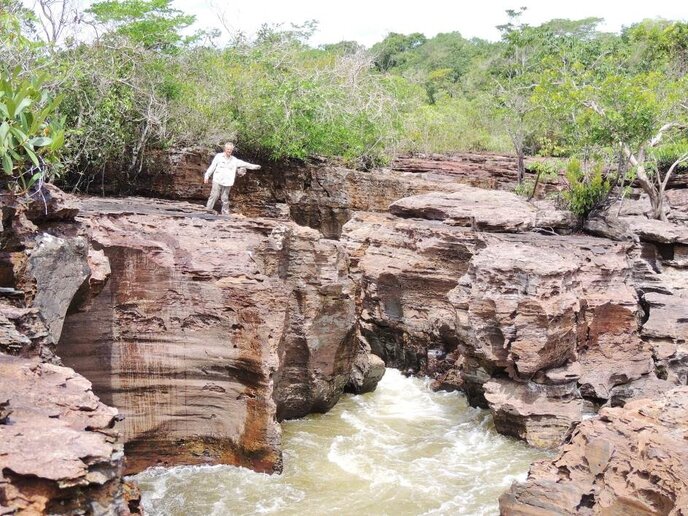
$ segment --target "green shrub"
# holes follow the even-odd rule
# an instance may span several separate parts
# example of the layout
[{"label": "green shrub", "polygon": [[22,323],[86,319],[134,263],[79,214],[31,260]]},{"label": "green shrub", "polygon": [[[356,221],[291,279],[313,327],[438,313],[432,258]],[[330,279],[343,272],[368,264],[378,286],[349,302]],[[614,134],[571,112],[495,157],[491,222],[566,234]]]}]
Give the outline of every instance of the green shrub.
[{"label": "green shrub", "polygon": [[13,189],[22,192],[27,192],[36,181],[52,179],[60,170],[60,152],[63,146],[65,137],[62,119],[56,113],[61,97],[53,98],[44,87],[45,77],[21,78],[15,73],[0,72],[0,159],[7,184]]},{"label": "green shrub", "polygon": [[580,160],[576,159],[571,159],[567,165],[566,174],[566,178],[568,182],[568,188],[562,192],[563,198],[569,210],[582,219],[586,219],[592,211],[599,207],[606,199],[612,186],[612,182],[604,176],[604,167],[602,162],[596,162],[588,171],[584,168]]}]

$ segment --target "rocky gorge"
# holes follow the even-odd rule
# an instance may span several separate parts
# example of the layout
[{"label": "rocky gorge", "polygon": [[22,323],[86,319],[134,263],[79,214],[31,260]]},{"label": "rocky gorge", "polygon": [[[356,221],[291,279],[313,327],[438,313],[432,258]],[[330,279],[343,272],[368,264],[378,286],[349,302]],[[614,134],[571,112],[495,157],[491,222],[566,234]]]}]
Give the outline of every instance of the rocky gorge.
[{"label": "rocky gorge", "polygon": [[154,156],[130,192],[108,181],[109,193],[127,193],[129,197],[70,197],[51,186],[29,206],[9,197],[3,198],[0,270],[0,366],[3,370],[0,398],[0,504],[5,512],[125,514],[137,510],[135,489],[121,477],[153,465],[222,463],[246,466],[258,471],[281,471],[280,421],[330,409],[345,390],[358,393],[374,390],[386,366],[433,378],[435,388],[464,391],[471,405],[490,409],[497,431],[542,448],[559,449],[559,456],[533,465],[527,482],[515,485],[499,500],[503,514],[680,514],[685,508],[685,386],[688,374],[686,299],[688,248],[684,189],[669,190],[670,222],[648,220],[641,195],[593,216],[583,227],[544,194],[557,191],[557,182],[544,184],[540,198],[530,203],[514,194],[515,160],[505,156],[472,154],[400,158],[385,170],[358,171],[326,163],[271,165],[241,177],[232,192],[233,216],[218,216],[199,205],[208,193],[200,180],[208,152],[195,150],[167,156]]}]

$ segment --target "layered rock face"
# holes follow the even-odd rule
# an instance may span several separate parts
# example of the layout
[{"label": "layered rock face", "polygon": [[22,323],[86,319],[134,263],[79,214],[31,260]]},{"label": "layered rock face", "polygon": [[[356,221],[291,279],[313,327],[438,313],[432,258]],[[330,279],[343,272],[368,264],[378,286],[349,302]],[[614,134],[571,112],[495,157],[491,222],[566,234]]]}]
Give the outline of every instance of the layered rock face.
[{"label": "layered rock face", "polygon": [[506,515],[593,514],[683,514],[688,506],[688,387],[679,387],[653,400],[641,399],[631,401],[622,408],[606,408],[601,410],[598,417],[581,423],[555,459],[542,461],[534,464],[525,483],[517,483],[500,498],[501,513]]},{"label": "layered rock face", "polygon": [[344,228],[342,239],[350,253],[353,274],[359,286],[360,335],[387,364],[436,377],[438,388],[463,388],[472,404],[491,408],[498,431],[521,438],[536,446],[555,447],[587,415],[592,415],[603,404],[623,404],[628,398],[669,389],[679,380],[662,373],[656,345],[648,341],[647,297],[639,287],[639,271],[644,271],[645,282],[659,281],[641,247],[631,241],[621,242],[586,236],[560,236],[573,228],[570,216],[543,202],[530,204],[512,194],[460,186],[453,192],[425,194],[403,199],[390,205],[390,214],[358,213]]},{"label": "layered rock face", "polygon": [[629,246],[587,237],[530,236],[488,239],[488,246],[474,257],[467,273],[449,296],[455,306],[466,357],[463,367],[464,388],[474,404],[490,407],[494,413],[496,427],[500,432],[519,437],[536,446],[555,447],[585,413],[593,413],[596,406],[610,400],[615,389],[642,379],[655,378],[650,347],[639,338],[640,313],[635,290],[626,283],[631,270],[626,255]]},{"label": "layered rock face", "polygon": [[332,407],[348,383],[356,348],[354,332],[354,307],[346,257],[337,243],[323,239],[317,231],[290,223],[210,215],[189,204],[137,199],[84,201],[83,223],[89,227],[91,240],[109,261],[110,277],[100,292],[83,292],[66,320],[58,351],[64,362],[90,378],[96,393],[107,403],[120,408],[125,418],[122,424],[130,472],[156,464],[226,463],[245,465],[259,471],[279,471],[281,466],[279,418],[296,417]]},{"label": "layered rock face", "polygon": [[[457,185],[465,184],[490,189],[513,189],[516,173],[516,160],[510,156],[466,153],[449,156],[410,156],[397,158],[388,168],[365,171],[354,170],[328,162],[294,163],[273,163],[261,161],[262,170],[248,172],[237,180],[230,195],[234,210],[250,217],[290,218],[299,224],[318,229],[328,238],[338,238],[345,223],[358,211],[385,212],[391,203],[405,197],[433,191],[454,191]],[[168,154],[156,153],[148,155],[142,175],[136,179],[133,191],[138,194],[153,197],[200,202],[207,200],[211,186],[202,184],[202,177],[214,153],[208,149],[187,149]],[[556,186],[542,183],[539,193],[551,192]]]},{"label": "layered rock face", "polygon": [[650,208],[649,202],[643,197],[636,201],[626,201],[619,209],[615,206],[607,212],[592,218],[585,226],[588,231],[618,240],[629,239],[636,241],[637,247],[633,255],[633,283],[637,290],[644,313],[641,336],[651,347],[659,376],[675,384],[686,384],[688,380],[688,321],[685,316],[688,309],[688,235],[688,207],[686,190],[668,190],[667,195],[670,205],[669,222],[647,219],[644,215]]},{"label": "layered rock face", "polygon": [[0,286],[3,290],[0,299],[0,352],[24,356],[39,356],[48,361],[56,361],[54,354],[55,343],[59,340],[63,321],[72,298],[88,277],[88,242],[79,225],[74,223],[74,217],[78,211],[76,201],[51,185],[46,185],[42,193],[42,198],[31,203],[16,200],[7,195],[0,197],[3,218],[0,236]]},{"label": "layered rock face", "polygon": [[[130,489],[122,481],[124,457],[118,432],[113,429],[118,414],[116,410],[101,403],[92,391],[90,382],[72,370],[61,366],[54,349],[62,330],[62,322],[73,297],[89,280],[88,243],[80,225],[73,221],[78,210],[75,201],[47,184],[38,199],[29,205],[6,194],[0,196],[2,223],[0,230],[0,380],[0,514],[129,514]],[[136,511],[136,500],[131,500],[131,508]]]},{"label": "layered rock face", "polygon": [[[129,473],[157,464],[229,463],[275,473],[281,469],[279,420],[330,409],[344,390],[363,393],[373,389],[388,365],[435,378],[435,388],[463,389],[472,405],[490,408],[497,430],[542,447],[555,447],[567,439],[569,454],[534,468],[526,488],[517,487],[502,501],[505,513],[597,512],[668,511],[684,502],[682,480],[669,479],[662,464],[627,469],[637,451],[613,448],[599,443],[629,438],[645,454],[639,460],[671,463],[677,440],[642,437],[644,427],[665,432],[682,417],[681,390],[657,401],[648,414],[634,399],[659,396],[688,379],[686,308],[688,241],[684,196],[670,192],[671,224],[647,220],[642,198],[589,220],[584,234],[574,234],[576,221],[544,199],[531,203],[506,191],[513,183],[515,162],[500,157],[463,155],[433,160],[406,158],[372,174],[330,165],[264,167],[239,179],[232,193],[236,210],[248,216],[219,217],[196,204],[136,198],[102,200],[86,199],[75,223],[76,207],[54,190],[42,209],[3,205],[0,264],[0,367],[18,388],[0,392],[0,435],[9,437],[0,454],[0,503],[46,511],[61,500],[74,500],[74,511],[89,507],[126,511],[120,442],[125,443]],[[197,152],[180,155],[172,167],[150,170],[138,190],[154,196],[205,201],[208,187],[200,182],[209,157]],[[42,424],[52,439],[68,441],[56,466],[29,468],[14,450],[30,458],[37,438],[29,429]],[[123,440],[111,429],[117,414],[105,404],[121,409]],[[67,396],[47,402],[53,390]],[[34,490],[26,478],[41,478]],[[645,486],[658,478],[659,489]]]}]

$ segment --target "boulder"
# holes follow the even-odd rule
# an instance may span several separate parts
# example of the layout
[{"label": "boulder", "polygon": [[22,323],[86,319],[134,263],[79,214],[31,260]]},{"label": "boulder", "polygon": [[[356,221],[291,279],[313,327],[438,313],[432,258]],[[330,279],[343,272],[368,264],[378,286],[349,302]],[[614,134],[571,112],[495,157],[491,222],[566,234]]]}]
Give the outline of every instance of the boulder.
[{"label": "boulder", "polygon": [[385,364],[383,360],[376,355],[372,354],[370,347],[363,337],[359,335],[359,348],[354,360],[352,370],[351,376],[347,385],[347,391],[356,394],[361,394],[374,391],[385,373]]},{"label": "boulder", "polygon": [[602,409],[597,417],[582,422],[556,457],[535,463],[531,468],[526,482],[514,484],[500,499],[501,514],[516,515],[572,514],[581,515],[604,514],[683,514],[688,504],[688,387],[683,386],[669,391],[654,400],[638,399],[628,402],[624,407]]},{"label": "boulder", "polygon": [[0,355],[0,400],[5,408],[0,416],[4,424],[0,424],[0,512],[26,514],[130,514],[121,481],[124,464],[124,457],[117,433],[113,428],[118,412],[100,402],[92,392],[90,382],[69,368],[42,363],[38,360]]},{"label": "boulder", "polygon": [[33,190],[28,201],[24,200],[22,201],[26,206],[25,213],[28,219],[34,223],[39,225],[52,222],[60,221],[64,222],[73,221],[79,210],[78,202],[77,198],[60,190],[57,186],[48,183],[44,183],[38,188]]}]

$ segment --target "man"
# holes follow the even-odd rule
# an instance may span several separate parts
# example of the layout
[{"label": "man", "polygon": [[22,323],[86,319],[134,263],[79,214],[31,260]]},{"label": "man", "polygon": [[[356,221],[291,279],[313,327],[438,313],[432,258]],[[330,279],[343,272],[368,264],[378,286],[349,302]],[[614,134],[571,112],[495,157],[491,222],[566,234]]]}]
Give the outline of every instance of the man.
[{"label": "man", "polygon": [[212,189],[206,207],[213,210],[219,196],[223,204],[221,213],[225,215],[229,214],[229,195],[231,187],[234,184],[237,168],[244,167],[251,170],[259,170],[261,166],[248,163],[238,159],[232,155],[234,148],[234,144],[229,142],[224,145],[224,152],[217,154],[204,175],[204,184],[208,184],[210,176],[213,176]]}]

